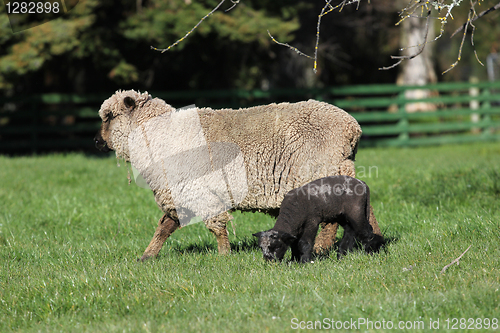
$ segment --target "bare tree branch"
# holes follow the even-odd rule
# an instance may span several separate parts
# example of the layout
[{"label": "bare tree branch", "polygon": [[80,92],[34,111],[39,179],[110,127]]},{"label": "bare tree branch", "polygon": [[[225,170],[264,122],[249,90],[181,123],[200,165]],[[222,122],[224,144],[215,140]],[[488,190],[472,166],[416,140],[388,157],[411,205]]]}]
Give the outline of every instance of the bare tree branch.
[{"label": "bare tree branch", "polygon": [[[436,41],[443,36],[444,30],[449,18],[453,19],[452,11],[461,4],[464,0],[438,0],[434,1],[424,0],[412,0],[400,13],[401,20],[396,25],[411,17],[424,17],[418,14],[418,11],[427,12],[426,34],[422,43],[413,47],[418,47],[422,46],[416,53],[409,56],[391,56],[392,59],[399,59],[399,61],[392,65],[387,67],[379,68],[382,70],[392,69],[401,63],[403,60],[412,59],[421,54],[424,48],[426,43],[430,42],[427,35],[429,22],[429,18],[441,20],[440,34],[432,41]],[[460,44],[457,61],[455,62],[446,70],[442,74],[446,73],[455,67],[461,59],[462,51],[468,27],[472,26],[471,41],[477,61],[483,65],[478,56],[474,44],[474,39],[475,27],[472,22],[495,10],[500,8],[500,3],[482,12],[478,15],[475,10],[475,6],[485,0],[478,0],[474,2],[470,0],[470,8],[467,20],[462,26],[453,33],[451,37],[463,29],[465,31]],[[433,10],[439,14],[436,18],[430,16]]]},{"label": "bare tree branch", "polygon": [[[395,24],[398,25],[410,18],[419,18],[426,19],[425,34],[421,43],[401,49],[412,48],[419,47],[415,53],[409,55],[391,56],[391,60],[396,58],[397,62],[390,66],[380,68],[380,70],[389,70],[399,65],[405,60],[410,60],[420,55],[424,50],[427,43],[440,39],[444,32],[445,26],[450,18],[453,19],[452,11],[462,4],[463,0],[410,0],[408,4],[400,13],[400,21]],[[362,0],[339,0],[338,5],[332,5],[332,0],[325,0],[325,4],[318,16],[316,31],[316,38],[314,50],[314,56],[310,56],[288,44],[277,41],[268,30],[268,33],[272,41],[279,45],[287,47],[300,55],[313,60],[313,71],[317,73],[321,22],[322,18],[333,11],[337,10],[341,12],[345,6],[355,4],[357,10]],[[476,20],[495,10],[500,9],[500,2],[484,11],[479,14],[476,13],[475,6],[486,0],[477,0],[474,2],[470,1],[470,11],[466,22],[452,34],[451,38],[460,31],[464,30],[464,34],[459,49],[457,61],[450,66],[443,74],[446,73],[455,67],[461,59],[462,50],[468,26],[472,26],[471,41],[477,61],[483,65],[479,59],[474,46],[474,37],[475,27],[473,24]],[[210,16],[222,6],[226,0],[221,0],[219,4],[211,11],[207,14],[189,31],[181,38],[166,48],[162,49],[151,46],[151,48],[162,53],[166,52],[186,39],[195,30],[199,27],[202,22]],[[431,41],[428,40],[429,28],[431,19],[440,21],[441,25],[440,34]],[[226,12],[230,11],[239,4],[241,0],[231,0],[232,6]],[[437,12],[438,16],[431,16],[432,12]],[[136,0],[139,5],[143,0]]]}]

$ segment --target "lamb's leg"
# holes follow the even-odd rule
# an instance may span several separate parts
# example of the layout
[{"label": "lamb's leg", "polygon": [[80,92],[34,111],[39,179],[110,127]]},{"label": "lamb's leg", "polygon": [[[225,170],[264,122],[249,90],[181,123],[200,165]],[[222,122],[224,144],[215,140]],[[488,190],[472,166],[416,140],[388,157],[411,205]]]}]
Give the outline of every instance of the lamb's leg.
[{"label": "lamb's leg", "polygon": [[299,241],[297,240],[292,244],[291,245],[291,249],[292,255],[291,260],[294,261],[300,261],[301,254],[301,250],[299,246]]},{"label": "lamb's leg", "polygon": [[[314,252],[317,254],[327,251],[334,245],[337,231],[339,226],[338,223],[331,223],[329,224],[325,223],[321,223],[321,230],[315,242],[314,247]],[[340,175],[344,175],[349,176],[355,178],[355,167],[353,159],[346,159],[339,165],[339,169],[335,171]],[[374,218],[375,224],[377,223]],[[378,223],[377,226],[378,229]]]},{"label": "lamb's leg", "polygon": [[144,253],[140,259],[140,261],[144,261],[151,257],[155,257],[160,251],[164,243],[169,236],[176,230],[180,227],[179,222],[170,218],[165,214],[159,219],[158,226],[152,239],[150,243],[144,252]]},{"label": "lamb's leg", "polygon": [[232,217],[227,211],[215,217],[205,221],[206,226],[216,237],[218,245],[218,250],[219,254],[225,255],[230,253],[230,245],[228,237],[228,232],[226,226],[228,222]]},{"label": "lamb's leg", "polygon": [[[339,169],[339,174],[349,176],[355,178],[356,175],[354,163],[351,159],[347,159],[341,163]],[[369,220],[370,224],[372,227],[374,234],[381,236],[382,236],[381,231],[373,211],[373,208],[370,204],[370,216]],[[335,233],[333,236],[335,237]]]},{"label": "lamb's leg", "polygon": [[317,234],[320,222],[318,218],[311,218],[306,222],[306,226],[304,229],[303,233],[298,242],[298,248],[300,252],[300,262],[303,263],[311,262],[312,253],[316,236]]},{"label": "lamb's leg", "polygon": [[[354,209],[354,206],[352,210],[347,216],[348,223],[345,226],[345,231],[352,229],[357,237],[361,242],[363,244],[364,248],[367,253],[377,252],[384,243],[383,236],[374,234],[371,226],[369,223],[365,205],[364,209]],[[367,197],[369,198],[369,192]],[[369,204],[369,200],[368,200],[367,204]],[[340,245],[339,248],[340,251]]]},{"label": "lamb's leg", "polygon": [[300,262],[303,263],[307,263],[311,262],[312,252],[313,246],[312,241],[309,241],[301,239],[298,243],[298,246],[301,253],[300,258]]},{"label": "lamb's leg", "polygon": [[[318,254],[324,251],[328,250],[333,246],[338,228],[338,223],[329,224],[321,223],[321,230],[319,234],[316,239],[314,247],[314,252]],[[355,170],[354,163],[351,159],[347,159],[340,165],[339,172],[340,175],[345,175],[355,177]],[[374,235],[382,236],[381,231],[376,218],[374,214],[373,208],[370,204],[370,215],[369,222],[372,227]]]},{"label": "lamb's leg", "polygon": [[344,227],[344,233],[343,237],[339,243],[338,250],[337,258],[340,259],[350,251],[354,248],[355,242],[355,233],[352,229],[349,224],[345,223],[347,224]]}]

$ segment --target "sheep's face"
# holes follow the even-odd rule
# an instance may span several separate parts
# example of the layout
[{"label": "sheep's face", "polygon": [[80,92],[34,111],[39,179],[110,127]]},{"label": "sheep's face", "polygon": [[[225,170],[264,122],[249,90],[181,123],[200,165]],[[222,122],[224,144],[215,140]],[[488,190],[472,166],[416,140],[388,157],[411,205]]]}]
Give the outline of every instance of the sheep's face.
[{"label": "sheep's face", "polygon": [[264,259],[269,260],[276,260],[281,261],[291,243],[297,238],[289,234],[281,231],[272,230],[259,232],[252,235],[259,239],[258,243],[263,252]]},{"label": "sheep's face", "polygon": [[99,114],[102,120],[102,124],[100,129],[94,139],[96,147],[102,151],[106,152],[112,150],[116,152],[117,156],[129,161],[128,137],[132,129],[132,124],[137,120],[137,113],[140,113],[140,106],[152,98],[147,93],[141,94],[131,90],[129,91],[118,91],[108,99],[104,101],[99,111]]}]

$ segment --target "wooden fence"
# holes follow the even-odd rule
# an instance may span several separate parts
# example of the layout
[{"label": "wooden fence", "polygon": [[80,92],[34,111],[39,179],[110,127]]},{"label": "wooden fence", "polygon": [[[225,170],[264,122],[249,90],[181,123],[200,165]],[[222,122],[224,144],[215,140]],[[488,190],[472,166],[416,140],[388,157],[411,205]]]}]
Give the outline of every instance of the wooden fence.
[{"label": "wooden fence", "polygon": [[[328,102],[338,106],[352,114],[358,121],[363,129],[362,146],[414,146],[418,145],[500,140],[500,82],[463,83],[444,83],[422,86],[372,85],[333,87],[317,89],[280,89],[265,91],[258,90],[248,91],[237,90],[209,91],[152,92],[153,97],[159,97],[175,107],[180,107],[191,104],[216,108],[228,107],[237,108],[274,102],[307,100],[311,98]],[[20,154],[56,151],[81,150],[91,152],[95,151],[93,137],[99,128],[100,122],[97,113],[101,103],[113,93],[98,95],[48,94],[0,99],[0,154]],[[409,94],[425,96],[417,98],[409,98]]]}]

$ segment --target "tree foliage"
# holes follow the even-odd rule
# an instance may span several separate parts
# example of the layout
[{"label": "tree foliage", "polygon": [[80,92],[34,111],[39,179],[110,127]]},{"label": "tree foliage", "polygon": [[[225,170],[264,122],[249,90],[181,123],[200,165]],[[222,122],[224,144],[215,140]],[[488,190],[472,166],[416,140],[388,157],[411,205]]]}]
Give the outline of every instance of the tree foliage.
[{"label": "tree foliage", "polygon": [[[146,1],[141,4],[135,1],[86,0],[81,2],[66,15],[34,28],[15,34],[9,32],[9,24],[6,15],[0,15],[0,74],[0,89],[10,89],[14,91],[73,90],[83,92],[130,86],[144,89],[150,87],[154,81],[165,88],[223,86],[234,84],[240,72],[245,73],[245,79],[260,75],[267,68],[259,66],[259,59],[264,58],[272,43],[267,37],[266,28],[274,28],[285,39],[293,38],[293,33],[299,26],[294,2],[276,1],[281,5],[268,8],[246,4],[238,7],[231,13],[219,12],[201,26],[198,32],[165,57],[149,49],[151,45],[165,45],[173,42],[185,33],[205,14],[211,10],[214,2],[209,0],[193,2],[182,0],[162,1],[158,0]],[[212,67],[219,67],[219,74],[215,73]],[[38,89],[41,84],[45,89]],[[204,69],[208,75],[203,74]]]}]

